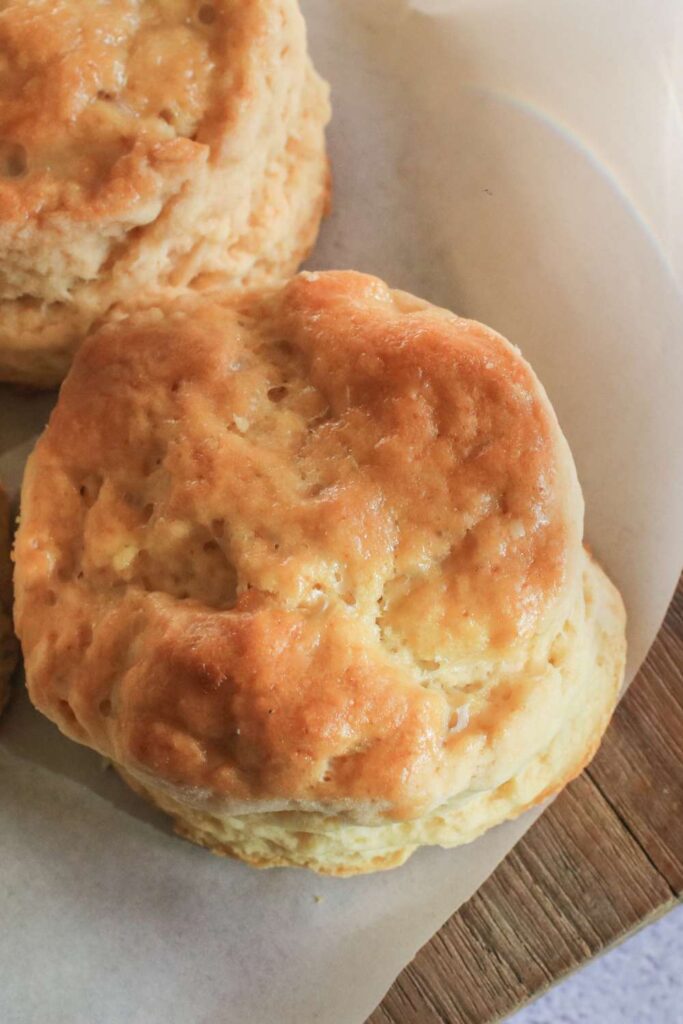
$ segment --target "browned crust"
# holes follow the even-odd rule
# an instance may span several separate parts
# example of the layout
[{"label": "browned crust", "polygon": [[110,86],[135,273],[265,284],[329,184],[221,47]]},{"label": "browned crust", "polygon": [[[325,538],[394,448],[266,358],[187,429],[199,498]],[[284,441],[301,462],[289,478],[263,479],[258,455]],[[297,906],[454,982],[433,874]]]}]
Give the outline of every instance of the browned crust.
[{"label": "browned crust", "polygon": [[286,287],[234,301],[215,295],[140,314],[95,336],[80,353],[51,421],[27,468],[17,549],[18,615],[31,697],[68,734],[118,761],[176,785],[197,787],[253,806],[268,800],[385,809],[394,820],[415,818],[467,786],[487,749],[520,729],[547,688],[532,678],[502,679],[472,712],[468,731],[452,733],[451,683],[424,685],[435,665],[518,657],[573,599],[580,553],[581,504],[571,460],[545,396],[518,352],[484,326],[459,319],[358,273],[329,273],[297,276]]},{"label": "browned crust", "polygon": [[315,74],[306,51],[305,26],[296,0],[215,0],[207,21],[197,0],[162,5],[145,0],[90,3],[85,0],[35,0],[31,4],[11,3],[0,10],[0,44],[6,64],[0,101],[0,347],[0,379],[47,388],[60,382],[78,345],[95,324],[152,293],[185,291],[205,274],[222,274],[228,287],[242,288],[289,277],[312,247],[330,193],[323,127],[330,116],[326,85]]},{"label": "browned crust", "polygon": [[[215,19],[207,26],[197,17],[145,20],[145,2],[136,11],[116,0],[94,6],[88,0],[57,5],[50,0],[39,0],[35,4],[11,3],[0,14],[0,42],[7,61],[7,79],[0,95],[1,157],[9,161],[7,174],[0,181],[0,224],[60,212],[78,221],[91,220],[104,223],[120,218],[133,206],[158,192],[160,175],[177,175],[179,166],[205,161],[207,152],[240,117],[246,91],[253,87],[252,72],[268,43],[268,7],[257,0],[236,5],[226,0],[214,0]],[[11,147],[23,153],[24,169],[13,172]]]},{"label": "browned crust", "polygon": [[[300,833],[301,841],[295,852],[281,853],[274,844],[264,856],[254,856],[238,843],[221,842],[211,830],[217,827],[212,817],[190,810],[169,795],[141,783],[120,767],[116,766],[119,775],[135,792],[171,816],[177,834],[217,855],[228,856],[258,868],[281,867],[306,867],[324,876],[345,877],[394,868],[404,863],[418,847],[415,843],[376,854],[360,852],[350,845],[347,861],[339,854],[311,856],[307,851],[307,834]],[[601,686],[601,710],[591,730],[587,745],[566,770],[527,800],[520,803],[514,796],[520,780],[514,778],[489,794],[490,812],[473,831],[465,832],[460,842],[470,842],[486,829],[506,818],[514,818],[553,797],[582,772],[596,752],[615,706],[623,678],[625,651],[622,632],[605,633],[599,656],[610,665],[610,684]],[[617,591],[610,587],[608,599],[614,603],[614,626],[623,626],[624,616],[623,606]],[[450,847],[454,844],[444,831],[444,844]],[[250,838],[249,828],[245,826],[244,837]]]}]

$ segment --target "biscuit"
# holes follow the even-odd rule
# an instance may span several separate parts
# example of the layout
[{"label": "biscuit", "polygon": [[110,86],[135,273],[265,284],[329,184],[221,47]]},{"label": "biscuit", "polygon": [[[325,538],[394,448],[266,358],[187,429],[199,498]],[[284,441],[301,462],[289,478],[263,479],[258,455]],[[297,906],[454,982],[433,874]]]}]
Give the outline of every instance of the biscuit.
[{"label": "biscuit", "polygon": [[185,290],[208,274],[220,274],[228,287],[252,286],[287,278],[313,245],[328,196],[329,178],[323,131],[329,116],[327,88],[314,71],[307,54],[305,28],[296,0],[211,0],[111,0],[106,4],[81,0],[9,0],[0,10],[0,379],[48,388],[60,382],[80,341],[94,322],[144,295]]},{"label": "biscuit", "polygon": [[10,679],[17,663],[18,646],[12,623],[12,595],[10,554],[11,540],[11,522],[9,501],[4,490],[0,485],[0,714],[3,710],[9,698],[9,687]]},{"label": "biscuit", "polygon": [[26,471],[16,552],[17,620],[32,701],[68,735],[109,757],[133,786],[174,816],[179,831],[196,842],[259,866],[304,865],[327,874],[352,874],[398,865],[420,845],[456,846],[559,790],[591,758],[614,707],[624,668],[624,613],[619,594],[583,548],[583,501],[571,455],[542,386],[516,349],[494,332],[355,272],[330,272],[295,276],[288,284],[236,298],[217,292],[150,307],[100,331],[83,345]]}]

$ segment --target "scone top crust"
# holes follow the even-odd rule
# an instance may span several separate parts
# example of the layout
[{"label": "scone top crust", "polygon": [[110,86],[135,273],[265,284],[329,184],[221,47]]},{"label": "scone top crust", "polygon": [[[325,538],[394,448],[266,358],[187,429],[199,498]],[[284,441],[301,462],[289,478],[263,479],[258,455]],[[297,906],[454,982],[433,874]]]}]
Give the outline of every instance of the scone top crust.
[{"label": "scone top crust", "polygon": [[428,305],[362,274],[301,274],[282,289],[249,295],[237,304],[209,295],[136,314],[90,339],[78,355],[50,423],[28,465],[16,551],[17,617],[32,700],[67,733],[132,770],[233,810],[320,809],[358,821],[411,818],[470,788],[508,778],[551,728],[557,681],[548,666],[554,644],[580,593],[582,502],[571,457],[541,386],[518,351],[491,330]]},{"label": "scone top crust", "polygon": [[226,123],[235,117],[241,100],[239,76],[245,77],[244,58],[255,38],[264,30],[262,4],[214,1],[181,0],[9,0],[0,11],[0,218],[13,220],[60,211],[77,220],[117,218],[159,193],[161,180],[175,178],[191,164],[204,161]]},{"label": "scone top crust", "polygon": [[141,295],[169,296],[204,283],[207,275],[220,275],[224,288],[244,289],[286,280],[310,251],[330,195],[324,129],[329,117],[328,91],[308,58],[305,23],[295,0],[11,0],[0,7],[0,379],[44,387],[60,383],[81,340],[103,319],[136,303]]}]

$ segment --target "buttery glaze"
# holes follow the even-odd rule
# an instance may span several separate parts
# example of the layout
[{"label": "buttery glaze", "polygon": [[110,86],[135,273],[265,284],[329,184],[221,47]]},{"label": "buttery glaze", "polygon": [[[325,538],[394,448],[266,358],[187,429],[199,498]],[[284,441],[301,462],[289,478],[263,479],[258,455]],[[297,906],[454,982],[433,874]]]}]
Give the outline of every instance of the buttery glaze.
[{"label": "buttery glaze", "polygon": [[112,178],[131,175],[133,161],[141,165],[153,154],[156,159],[172,159],[192,147],[168,144],[179,138],[192,138],[208,112],[214,67],[212,47],[225,47],[228,16],[211,5],[188,0],[111,0],[101,3],[79,0],[44,0],[31,4],[9,2],[0,12],[0,166],[5,194],[16,193],[15,211],[35,211],[60,203],[72,211],[108,186],[113,202]]}]

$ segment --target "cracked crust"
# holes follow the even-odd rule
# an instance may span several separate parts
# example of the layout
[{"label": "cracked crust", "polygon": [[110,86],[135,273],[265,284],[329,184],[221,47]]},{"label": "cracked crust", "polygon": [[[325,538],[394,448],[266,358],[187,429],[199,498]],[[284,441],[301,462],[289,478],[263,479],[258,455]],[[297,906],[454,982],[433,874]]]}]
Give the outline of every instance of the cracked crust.
[{"label": "cracked crust", "polygon": [[371,828],[355,825],[342,816],[317,813],[271,812],[236,815],[191,803],[185,793],[157,785],[147,776],[135,777],[117,765],[118,772],[136,792],[172,817],[177,834],[221,856],[231,856],[259,868],[294,866],[308,868],[327,876],[344,877],[394,868],[405,862],[422,845],[438,845],[449,849],[473,841],[485,831],[548,800],[581,773],[596,752],[613,711],[623,679],[625,659],[624,611],[620,596],[595,561],[585,555],[582,594],[574,615],[564,630],[552,658],[564,684],[564,721],[555,734],[550,729],[544,746],[510,778],[489,790],[468,790],[414,820],[381,823]]},{"label": "cracked crust", "polygon": [[76,348],[93,323],[144,294],[183,291],[208,274],[222,274],[225,286],[237,288],[283,279],[293,272],[312,246],[329,196],[329,178],[323,129],[329,116],[326,87],[314,72],[307,55],[304,23],[295,0],[250,0],[246,2],[183,0],[112,0],[104,5],[82,0],[10,0],[0,12],[1,87],[0,92],[0,379],[46,387],[61,381]]},{"label": "cracked crust", "polygon": [[623,667],[623,612],[617,594],[581,546],[583,505],[571,456],[543,390],[522,356],[499,335],[357,273],[301,274],[284,287],[232,299],[219,292],[141,311],[87,341],[77,358],[52,418],[27,467],[17,548],[17,616],[32,700],[69,735],[105,754],[176,819],[185,835],[213,848],[262,864],[298,863],[338,874],[395,865],[421,843],[461,843],[563,784],[589,756],[613,706]]}]

